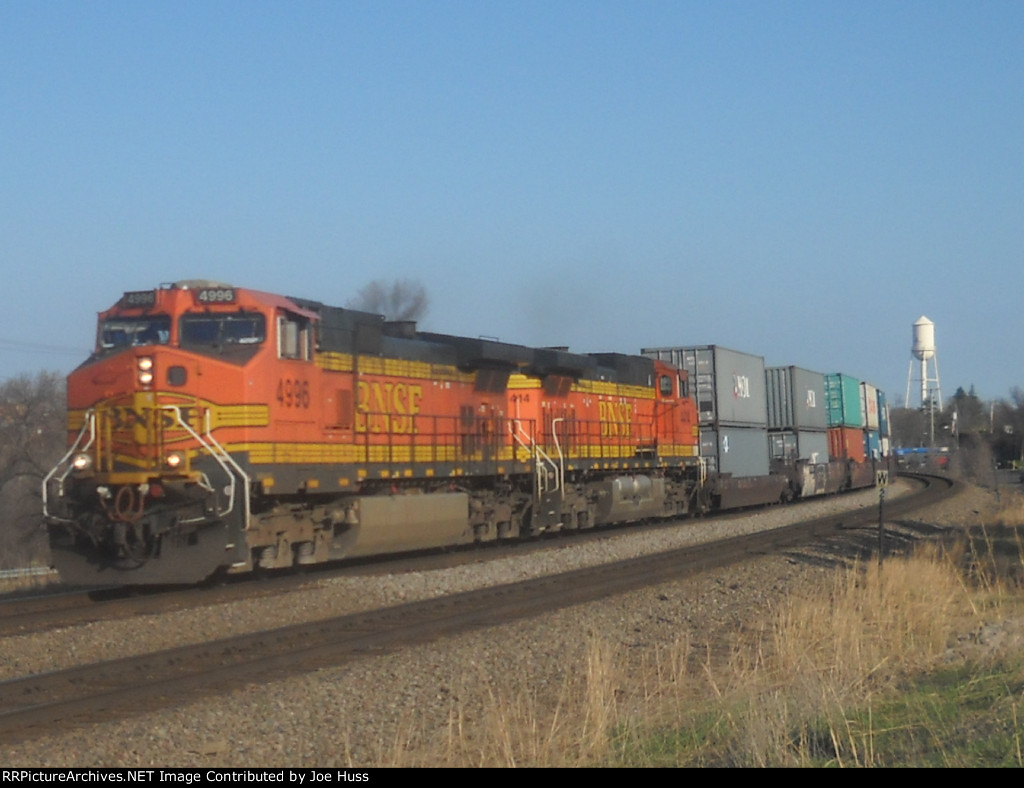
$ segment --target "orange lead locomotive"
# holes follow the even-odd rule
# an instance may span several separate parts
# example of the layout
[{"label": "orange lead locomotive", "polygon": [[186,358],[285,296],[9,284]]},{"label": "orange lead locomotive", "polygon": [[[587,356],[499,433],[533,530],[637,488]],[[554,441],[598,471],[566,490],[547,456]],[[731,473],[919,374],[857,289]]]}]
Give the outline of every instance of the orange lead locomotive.
[{"label": "orange lead locomotive", "polygon": [[69,451],[43,482],[43,500],[54,561],[65,582],[116,584],[194,583],[216,574],[468,543],[678,514],[702,508],[697,414],[684,373],[661,361],[618,354],[588,354],[418,332],[411,323],[387,323],[382,316],[203,281],[188,281],[125,294],[114,307],[100,314],[95,353],[68,378]]}]

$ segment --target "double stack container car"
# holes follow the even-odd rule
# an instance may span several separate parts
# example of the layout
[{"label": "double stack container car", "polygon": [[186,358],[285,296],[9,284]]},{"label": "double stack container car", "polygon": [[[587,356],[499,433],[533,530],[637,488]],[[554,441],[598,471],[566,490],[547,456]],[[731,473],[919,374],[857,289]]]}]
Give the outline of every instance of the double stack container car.
[{"label": "double stack container car", "polygon": [[794,366],[765,367],[764,358],[713,345],[648,348],[642,354],[686,370],[697,405],[700,430],[701,458],[706,468],[713,504],[721,508],[732,508],[832,493],[874,485],[876,465],[886,454],[882,442],[884,397],[875,387],[845,373],[825,374]]},{"label": "double stack container car", "polygon": [[789,475],[789,494],[793,497],[803,497],[833,492],[839,489],[838,473],[830,472],[830,461],[824,374],[793,366],[767,368],[766,373],[769,419],[768,423],[770,452],[773,473]]},{"label": "double stack container car", "polygon": [[712,500],[723,509],[777,501],[784,496],[786,478],[771,473],[768,437],[768,406],[764,358],[714,345],[644,348],[642,354],[686,371],[691,382],[691,395],[696,397],[700,430],[701,457],[706,464]]},{"label": "double stack container car", "polygon": [[873,433],[877,439],[879,426],[878,415],[878,392],[876,388],[842,372],[826,375],[826,394],[828,401],[830,451],[833,457],[847,462],[853,487],[866,486],[874,481],[874,462],[881,459],[880,441],[876,443],[875,451],[869,453],[869,434]]}]

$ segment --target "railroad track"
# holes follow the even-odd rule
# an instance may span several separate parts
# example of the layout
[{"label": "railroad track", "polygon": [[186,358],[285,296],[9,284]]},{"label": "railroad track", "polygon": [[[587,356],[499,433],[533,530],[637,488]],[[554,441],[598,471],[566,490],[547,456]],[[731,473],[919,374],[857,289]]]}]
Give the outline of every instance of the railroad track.
[{"label": "railroad track", "polygon": [[138,590],[121,587],[106,589],[80,590],[11,599],[0,602],[0,638],[63,627],[163,613],[231,602],[244,597],[286,594],[290,588],[308,581],[300,577],[281,579],[265,588],[253,584],[244,592],[233,586],[209,588],[202,587]]},{"label": "railroad track", "polygon": [[[765,554],[856,531],[866,533],[877,524],[878,510],[870,506],[773,530],[576,571],[308,623],[0,682],[0,741],[12,741],[79,724],[123,717],[137,710],[149,710],[341,663],[354,658],[377,654],[479,628],[493,626],[567,606],[590,603],[601,598],[747,560],[752,554]],[[956,491],[951,481],[937,477],[918,477],[926,484],[922,491],[896,499],[885,506],[886,519],[894,519]]]},{"label": "railroad track", "polygon": [[[350,574],[368,575],[412,571],[433,571],[467,563],[482,562],[550,547],[552,542],[544,540],[540,543],[489,544],[484,551],[461,550],[392,557],[384,561],[344,562],[340,565],[306,569],[300,576],[281,573],[265,582],[256,582],[250,577],[233,578],[230,584],[212,587],[127,589],[122,587],[83,589],[62,589],[26,594],[0,595],[0,637],[101,621],[113,620],[233,602],[240,599],[287,594],[291,590],[304,587],[309,579]],[[626,532],[633,533],[675,527],[679,524],[660,522],[570,533],[578,543]],[[717,516],[727,518],[743,515],[732,512]]]},{"label": "railroad track", "polygon": [[[355,575],[399,574],[412,571],[436,571],[465,564],[480,563],[555,548],[560,539],[543,538],[532,542],[492,543],[482,546],[340,562],[336,564],[308,567],[296,574],[283,570],[266,577],[238,576],[221,585],[182,588],[176,587],[129,589],[123,587],[75,589],[0,599],[0,638],[104,621],[122,620],[144,615],[154,615],[231,603],[241,600],[265,597],[281,597],[295,590],[302,590],[316,580]],[[561,539],[570,538],[575,545],[623,534],[633,534],[679,527],[679,521],[654,521],[649,523],[612,526],[555,535]],[[707,521],[725,522],[744,513],[727,512],[714,515]],[[805,503],[811,504],[822,499],[812,498]],[[686,517],[683,524],[693,524],[692,520]]]}]

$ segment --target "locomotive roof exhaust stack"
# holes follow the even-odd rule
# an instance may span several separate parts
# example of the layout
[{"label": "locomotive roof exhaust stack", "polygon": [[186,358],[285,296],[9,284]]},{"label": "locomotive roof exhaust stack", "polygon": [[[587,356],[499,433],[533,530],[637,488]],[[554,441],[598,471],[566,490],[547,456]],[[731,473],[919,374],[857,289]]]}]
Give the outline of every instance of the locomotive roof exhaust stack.
[{"label": "locomotive roof exhaust stack", "polygon": [[[909,366],[906,400],[906,406],[911,408],[911,383],[918,383],[921,394],[919,405],[923,407],[929,403],[937,403],[938,409],[942,409],[941,389],[935,340],[935,324],[923,315],[913,325],[912,359]],[[919,375],[914,378],[915,360],[919,362]]]}]

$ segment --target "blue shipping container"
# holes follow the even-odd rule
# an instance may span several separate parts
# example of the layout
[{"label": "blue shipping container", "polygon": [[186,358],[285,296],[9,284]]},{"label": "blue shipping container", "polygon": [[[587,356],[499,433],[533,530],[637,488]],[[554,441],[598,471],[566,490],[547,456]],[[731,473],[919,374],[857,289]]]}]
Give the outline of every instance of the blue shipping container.
[{"label": "blue shipping container", "polygon": [[879,427],[880,434],[884,437],[890,436],[889,421],[889,416],[885,393],[879,390],[878,395]]}]

